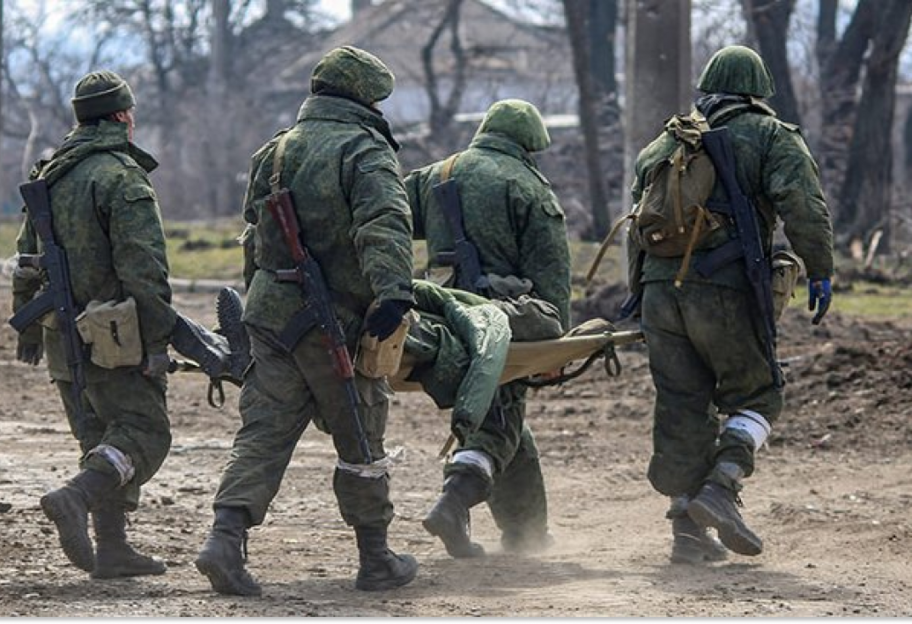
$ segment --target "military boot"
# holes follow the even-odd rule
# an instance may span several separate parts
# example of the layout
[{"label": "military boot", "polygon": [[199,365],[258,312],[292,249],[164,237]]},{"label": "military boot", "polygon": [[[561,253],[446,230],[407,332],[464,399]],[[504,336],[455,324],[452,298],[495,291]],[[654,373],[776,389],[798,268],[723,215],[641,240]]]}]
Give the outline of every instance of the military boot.
[{"label": "military boot", "polygon": [[672,521],[673,545],[670,559],[672,563],[699,564],[709,561],[721,561],[727,559],[727,550],[723,544],[705,528],[698,525],[687,515],[687,510],[690,500],[688,496],[672,497],[670,507],[665,516]]},{"label": "military boot", "polygon": [[744,522],[738,508],[741,503],[735,491],[714,482],[710,481],[705,483],[697,495],[690,502],[687,509],[688,516],[700,526],[716,528],[723,544],[732,551],[747,556],[756,556],[762,552],[762,540]]},{"label": "military boot", "polygon": [[164,574],[167,568],[163,561],[136,552],[126,541],[126,514],[123,508],[115,506],[108,506],[92,514],[96,539],[96,552],[95,567],[91,574],[92,578],[101,579]]},{"label": "military boot", "polygon": [[429,533],[438,537],[443,541],[447,551],[452,557],[459,558],[481,557],[485,555],[484,547],[470,540],[470,516],[469,509],[487,499],[490,488],[482,478],[472,473],[461,472],[449,476],[445,481],[442,495],[423,521],[423,526]]},{"label": "military boot", "polygon": [[45,494],[40,500],[40,505],[46,517],[55,523],[62,549],[72,564],[89,573],[95,568],[95,556],[93,546],[88,533],[88,511],[108,494],[119,486],[119,480],[117,476],[94,470],[83,470],[69,481],[63,487]]},{"label": "military boot", "polygon": [[418,562],[410,555],[398,555],[387,547],[387,527],[355,527],[360,565],[355,584],[356,589],[367,591],[383,591],[403,586],[411,582],[417,574]]},{"label": "military boot", "polygon": [[263,590],[245,568],[247,531],[250,525],[248,514],[245,509],[233,507],[217,507],[215,511],[215,522],[195,562],[198,571],[208,577],[213,589],[218,593],[227,595],[260,596]]},{"label": "military boot", "polygon": [[251,360],[249,336],[242,319],[244,310],[242,301],[238,292],[232,288],[226,287],[219,292],[216,302],[216,310],[219,328],[216,332],[226,337],[230,350],[227,366],[227,380],[238,385],[242,383],[243,375]]}]

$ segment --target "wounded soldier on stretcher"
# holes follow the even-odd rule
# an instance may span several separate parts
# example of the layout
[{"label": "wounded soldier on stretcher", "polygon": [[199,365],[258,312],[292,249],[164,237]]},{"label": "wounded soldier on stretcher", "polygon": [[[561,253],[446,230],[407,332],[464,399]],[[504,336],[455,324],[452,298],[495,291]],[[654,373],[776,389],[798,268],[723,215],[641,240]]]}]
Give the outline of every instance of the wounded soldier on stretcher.
[{"label": "wounded soldier on stretcher", "polygon": [[[606,355],[606,370],[613,375],[619,370],[613,346],[643,340],[640,331],[615,332],[611,324],[603,319],[593,319],[566,333],[562,330],[558,308],[545,301],[529,296],[527,283],[515,278],[491,277],[492,288],[499,288],[498,299],[489,299],[460,290],[442,287],[428,281],[414,280],[416,311],[405,338],[399,368],[388,376],[392,387],[396,391],[423,390],[442,409],[453,409],[451,424],[477,428],[488,411],[498,386],[512,380],[531,377],[564,380],[569,377],[558,374],[571,361],[585,359],[590,361],[601,355]],[[356,357],[356,366],[364,374],[365,351],[360,350]]]}]

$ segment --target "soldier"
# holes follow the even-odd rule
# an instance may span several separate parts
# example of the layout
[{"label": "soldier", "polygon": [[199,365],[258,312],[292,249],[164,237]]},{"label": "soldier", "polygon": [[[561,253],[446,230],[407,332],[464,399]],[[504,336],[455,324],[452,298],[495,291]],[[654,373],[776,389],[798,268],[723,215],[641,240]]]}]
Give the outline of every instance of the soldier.
[{"label": "soldier", "polygon": [[[385,455],[383,440],[391,391],[385,379],[355,378],[360,396],[360,414],[373,462],[365,463],[353,425],[345,390],[327,353],[320,327],[307,329],[295,344],[283,343],[283,330],[293,325],[296,313],[312,305],[298,284],[279,281],[277,271],[296,266],[278,223],[265,207],[273,173],[290,190],[305,247],[321,267],[352,353],[363,328],[381,340],[392,334],[414,303],[412,289],[411,220],[395,153],[399,147],[376,104],[391,95],[395,77],[379,59],[365,51],[348,46],[330,50],[313,69],[310,95],[303,103],[294,126],[280,133],[253,155],[245,204],[245,276],[249,286],[244,320],[251,340],[253,362],[245,377],[239,401],[242,423],[214,501],[215,523],[195,563],[200,572],[208,577],[214,590],[222,594],[259,595],[262,590],[245,568],[246,529],[263,522],[268,506],[276,494],[296,444],[310,422],[332,435],[338,457],[332,482],[343,520],[354,528],[361,561],[355,588],[382,591],[412,582],[419,566],[412,556],[395,554],[387,546],[387,528],[394,514],[389,495],[389,460]],[[380,305],[365,319],[369,304],[376,299]]]},{"label": "soldier", "polygon": [[[750,557],[762,552],[762,540],[745,523],[738,510],[742,480],[753,472],[755,453],[767,438],[783,407],[783,394],[773,348],[762,329],[763,321],[742,261],[715,264],[713,252],[737,236],[729,216],[718,218],[723,225],[692,253],[689,266],[682,269],[682,257],[644,256],[640,283],[631,288],[642,288],[641,321],[649,352],[651,373],[657,393],[654,412],[653,453],[647,475],[656,491],[673,498],[669,512],[674,538],[671,560],[690,563],[725,558],[726,550],[705,529],[716,528],[725,548]],[[815,163],[797,126],[780,121],[764,99],[774,94],[774,81],[763,60],[750,48],[730,45],[714,54],[700,76],[695,106],[713,128],[726,126],[731,136],[739,185],[758,212],[761,243],[769,259],[777,217],[783,219],[785,235],[807,268],[811,309],[819,309],[813,323],[818,323],[830,306],[833,259],[832,227]],[[676,141],[665,132],[639,153],[632,192],[635,204],[642,198],[651,169],[670,156]],[[711,210],[729,205],[718,176],[708,205]],[[677,274],[685,276],[679,288],[674,282]],[[727,416],[721,429],[718,414]]]},{"label": "soldier", "polygon": [[[570,327],[570,261],[564,213],[549,184],[531,155],[550,146],[550,137],[538,110],[528,102],[513,99],[496,102],[489,108],[468,149],[442,161],[411,172],[405,179],[417,237],[427,240],[430,273],[437,273],[453,254],[455,234],[432,188],[443,180],[456,180],[465,237],[478,250],[480,276],[467,276],[468,267],[458,265],[446,286],[468,282],[482,285],[481,293],[492,298],[533,297],[552,309],[565,331]],[[469,533],[469,508],[486,501],[502,534],[501,543],[506,551],[538,551],[553,541],[548,531],[546,496],[539,458],[532,432],[524,420],[526,388],[519,382],[503,386],[479,429],[455,431],[460,445],[452,461],[445,466],[443,494],[424,520],[424,528],[442,540],[450,556],[469,557],[484,555],[483,547],[471,541]]]},{"label": "soldier", "polygon": [[[17,359],[37,366],[46,347],[49,372],[62,398],[72,431],[81,447],[80,471],[63,486],[40,498],[44,514],[56,524],[61,545],[70,562],[98,578],[159,574],[166,571],[165,563],[135,552],[125,539],[125,512],[137,509],[141,487],[158,471],[168,452],[171,439],[166,403],[167,346],[177,317],[172,307],[164,236],[158,202],[147,173],[158,163],[133,143],[135,97],[126,81],[111,71],[95,71],[82,78],[76,86],[72,104],[78,124],[48,161],[39,162],[31,177],[43,176],[48,184],[55,237],[67,254],[74,302],[81,311],[92,300],[122,302],[131,297],[137,305],[132,330],[138,333],[143,365],[106,368],[91,361],[85,364],[86,387],[80,399],[74,398],[73,383],[60,332],[35,323],[19,336]],[[22,268],[14,273],[14,312],[29,302],[41,285],[42,278],[34,269]],[[17,241],[19,254],[36,254],[40,249],[30,222],[25,220]],[[88,535],[88,515],[91,510],[98,553]]]}]

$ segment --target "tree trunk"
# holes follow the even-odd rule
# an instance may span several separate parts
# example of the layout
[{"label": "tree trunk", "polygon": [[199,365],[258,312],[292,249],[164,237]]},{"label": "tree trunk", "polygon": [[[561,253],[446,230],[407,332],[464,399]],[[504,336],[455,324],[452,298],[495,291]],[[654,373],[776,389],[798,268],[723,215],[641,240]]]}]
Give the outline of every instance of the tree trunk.
[{"label": "tree trunk", "polygon": [[841,210],[837,220],[837,229],[852,239],[866,240],[876,229],[884,229],[884,242],[881,246],[882,251],[888,251],[892,181],[892,145],[891,140],[895,106],[895,94],[899,57],[907,38],[912,14],[912,4],[907,0],[882,0],[878,3],[879,13],[873,43],[867,63],[859,109],[865,113],[856,117],[845,180],[840,195]]},{"label": "tree trunk", "polygon": [[771,105],[777,112],[779,117],[785,121],[800,124],[800,115],[792,84],[787,51],[787,34],[791,15],[795,5],[795,0],[745,0],[748,18],[752,24],[761,54],[772,74],[776,85],[776,92],[769,100]]},{"label": "tree trunk", "polygon": [[229,24],[230,0],[212,0],[213,17],[211,35],[211,52],[208,82],[209,101],[221,103],[218,114],[206,116],[208,131],[204,138],[205,186],[209,215],[225,214],[232,203],[232,178],[229,173],[231,110],[228,95],[228,82],[230,74],[230,60],[231,34]]},{"label": "tree trunk", "polygon": [[[467,60],[459,34],[460,12],[462,0],[449,0],[441,20],[433,30],[430,38],[421,49],[422,63],[425,75],[425,89],[430,105],[429,123],[431,135],[439,139],[449,132],[453,118],[459,107],[465,87],[466,79]],[[434,65],[434,50],[447,27],[451,34],[450,46],[453,57],[450,91],[445,99],[442,95],[442,89]]]},{"label": "tree trunk", "polygon": [[610,226],[610,218],[607,205],[607,199],[602,178],[602,170],[599,146],[599,125],[596,107],[594,103],[596,98],[590,61],[590,48],[587,27],[587,5],[577,0],[563,0],[568,35],[571,46],[574,72],[579,94],[578,105],[580,128],[583,134],[589,193],[590,209],[592,216],[591,228],[585,233],[585,238],[596,240],[605,236]]},{"label": "tree trunk", "polygon": [[866,51],[876,23],[877,7],[881,5],[879,0],[860,0],[841,40],[835,41],[836,23],[836,9],[830,5],[829,0],[822,2],[818,26],[818,62],[820,66],[820,84],[822,108],[821,134],[817,153],[823,185],[831,201],[830,205],[831,211],[837,218],[843,209],[837,190],[841,188],[845,176],[857,105],[856,94]]}]

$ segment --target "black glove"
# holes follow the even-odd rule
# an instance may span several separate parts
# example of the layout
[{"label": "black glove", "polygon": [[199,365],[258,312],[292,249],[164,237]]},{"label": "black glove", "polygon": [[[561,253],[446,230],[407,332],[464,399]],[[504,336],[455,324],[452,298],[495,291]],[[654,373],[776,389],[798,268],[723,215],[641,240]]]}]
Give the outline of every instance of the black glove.
[{"label": "black glove", "polygon": [[18,361],[34,366],[39,364],[43,355],[43,342],[32,342],[24,339],[20,336],[17,345],[17,351],[16,356]]},{"label": "black glove", "polygon": [[394,333],[401,323],[404,315],[412,308],[412,302],[405,300],[383,300],[379,305],[367,318],[365,324],[366,331],[372,336],[376,337],[380,341],[384,340]]},{"label": "black glove", "polygon": [[143,375],[150,377],[156,377],[164,374],[168,372],[171,362],[170,357],[168,353],[157,353],[148,355],[142,371]]}]

